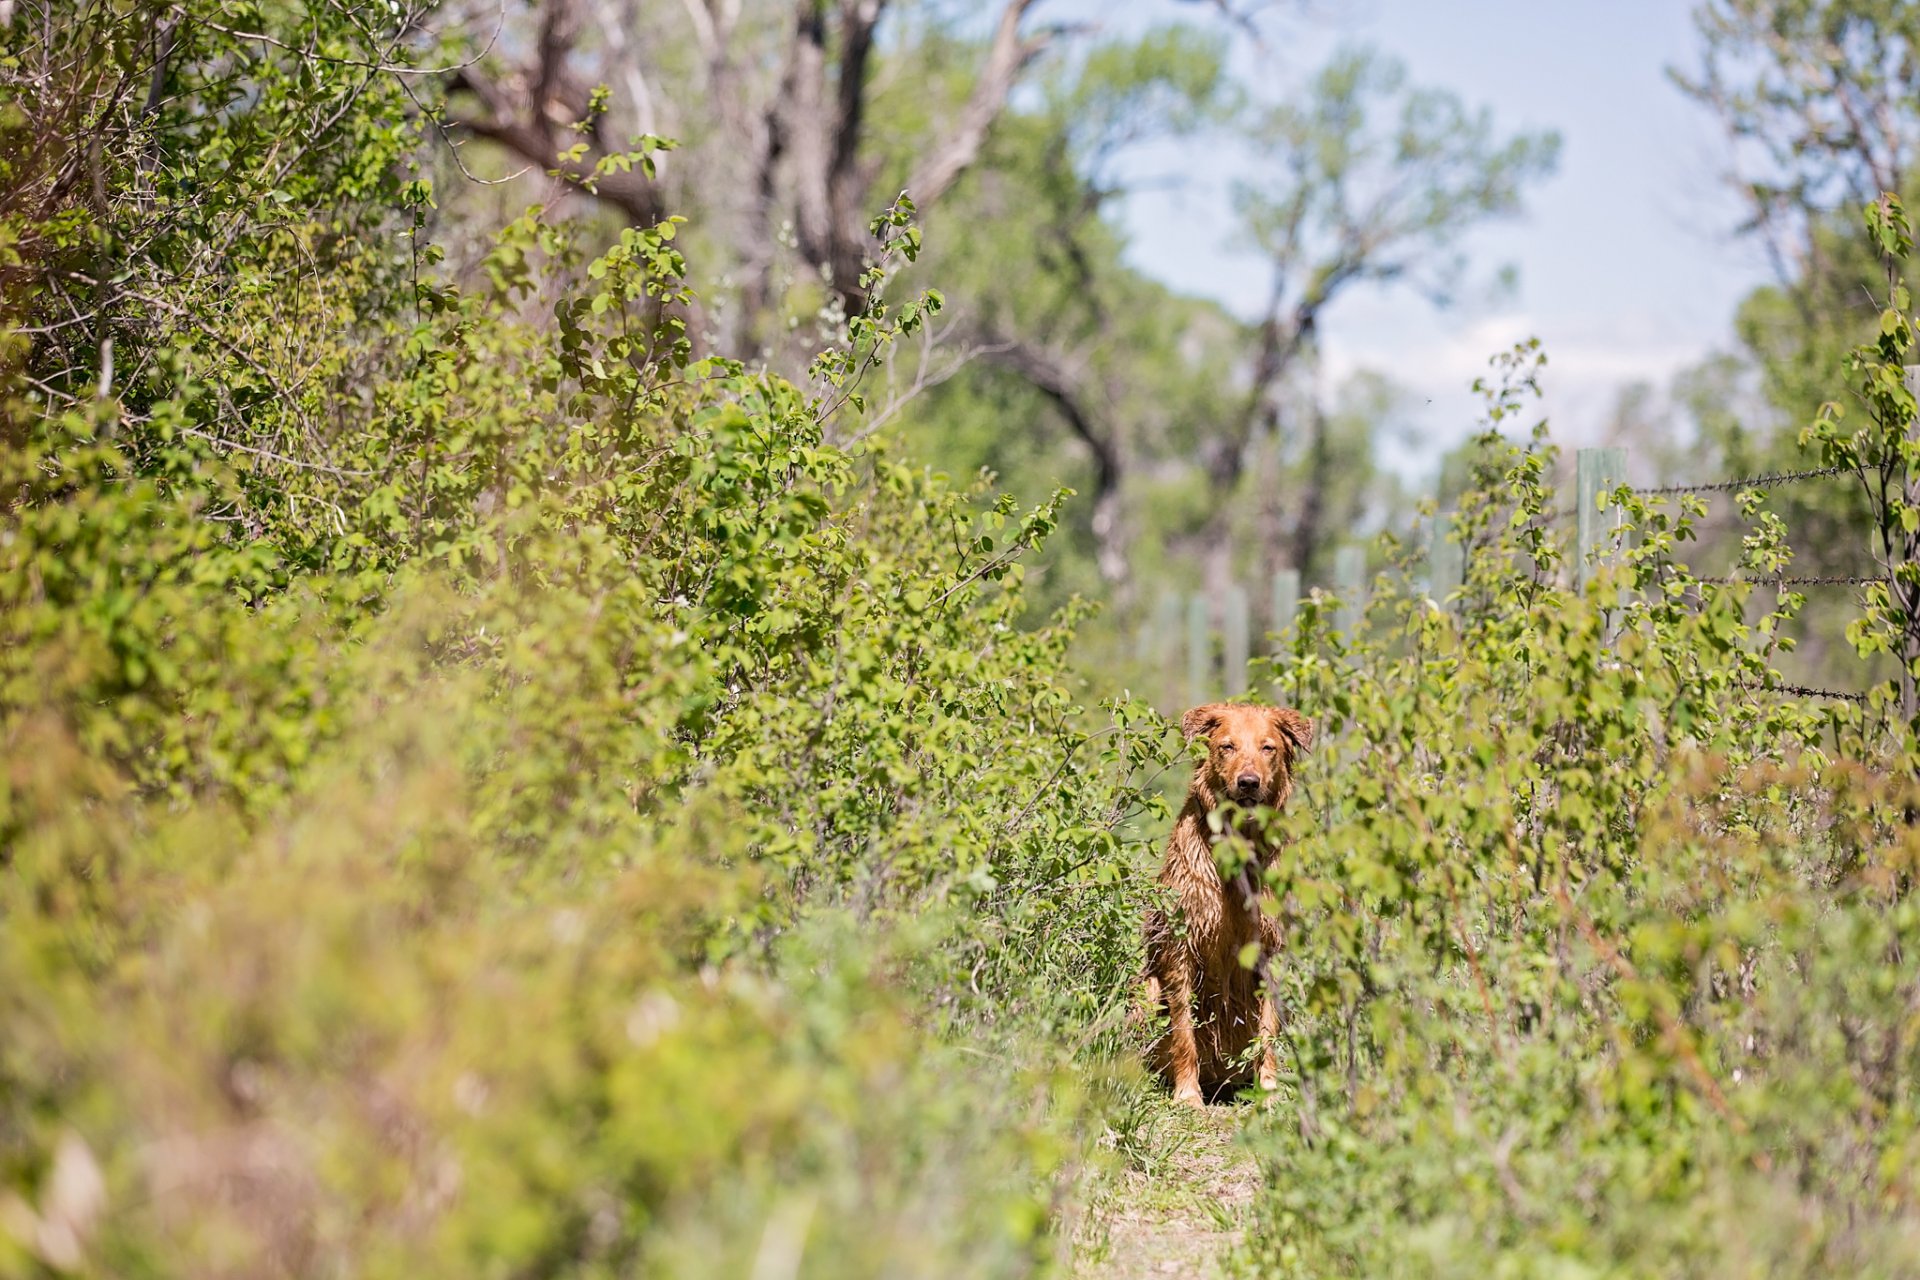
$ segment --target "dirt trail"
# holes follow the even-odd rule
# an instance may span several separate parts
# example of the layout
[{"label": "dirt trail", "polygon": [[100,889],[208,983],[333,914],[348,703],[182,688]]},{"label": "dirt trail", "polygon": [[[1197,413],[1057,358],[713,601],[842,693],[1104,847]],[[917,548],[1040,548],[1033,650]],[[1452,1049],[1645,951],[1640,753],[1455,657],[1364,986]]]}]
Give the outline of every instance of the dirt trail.
[{"label": "dirt trail", "polygon": [[1092,1227],[1077,1253],[1074,1274],[1080,1280],[1144,1280],[1165,1277],[1219,1278],[1221,1258],[1238,1239],[1257,1187],[1258,1171],[1252,1157],[1233,1140],[1246,1115],[1240,1108],[1224,1106],[1170,1116],[1159,1169],[1126,1171],[1091,1209]]}]

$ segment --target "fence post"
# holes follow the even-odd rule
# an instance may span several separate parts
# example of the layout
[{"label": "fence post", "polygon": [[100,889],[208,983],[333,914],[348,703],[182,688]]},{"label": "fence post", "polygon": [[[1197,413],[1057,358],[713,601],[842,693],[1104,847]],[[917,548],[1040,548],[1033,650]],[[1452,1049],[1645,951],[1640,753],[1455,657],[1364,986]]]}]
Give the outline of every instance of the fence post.
[{"label": "fence post", "polygon": [[1157,666],[1159,633],[1156,624],[1158,620],[1158,609],[1153,613],[1142,616],[1138,624],[1135,643],[1135,664],[1142,668]]},{"label": "fence post", "polygon": [[1159,606],[1159,614],[1156,620],[1157,650],[1156,664],[1164,671],[1170,666],[1179,648],[1183,608],[1179,593],[1169,587],[1163,590]]},{"label": "fence post", "polygon": [[1616,507],[1605,512],[1598,510],[1598,497],[1625,481],[1626,451],[1620,448],[1589,448],[1579,450],[1576,457],[1577,560],[1576,583],[1579,593],[1584,595],[1598,568],[1593,560],[1604,549],[1611,561],[1610,545],[1613,534],[1624,524],[1624,513]]},{"label": "fence post", "polygon": [[1248,679],[1250,619],[1248,593],[1238,584],[1229,586],[1225,596],[1223,613],[1224,693],[1230,696],[1244,692]]},{"label": "fence post", "polygon": [[1210,623],[1207,596],[1202,592],[1196,592],[1188,599],[1186,627],[1189,706],[1201,705],[1210,699],[1209,689],[1212,661]]},{"label": "fence post", "polygon": [[1450,595],[1462,585],[1464,574],[1464,548],[1450,537],[1454,526],[1454,512],[1441,510],[1432,517],[1429,547],[1429,597],[1445,609]]},{"label": "fence post", "polygon": [[1140,666],[1155,673],[1160,680],[1167,680],[1180,642],[1183,604],[1179,593],[1171,589],[1162,589],[1153,613],[1142,622],[1137,651]]},{"label": "fence post", "polygon": [[1349,636],[1358,626],[1364,614],[1365,566],[1365,549],[1357,546],[1345,546],[1337,551],[1335,561],[1335,586],[1341,603],[1337,619],[1338,626],[1342,633]]},{"label": "fence post", "polygon": [[1273,576],[1272,589],[1272,631],[1277,640],[1292,628],[1296,619],[1300,596],[1300,574],[1298,570],[1289,568],[1276,571]]}]

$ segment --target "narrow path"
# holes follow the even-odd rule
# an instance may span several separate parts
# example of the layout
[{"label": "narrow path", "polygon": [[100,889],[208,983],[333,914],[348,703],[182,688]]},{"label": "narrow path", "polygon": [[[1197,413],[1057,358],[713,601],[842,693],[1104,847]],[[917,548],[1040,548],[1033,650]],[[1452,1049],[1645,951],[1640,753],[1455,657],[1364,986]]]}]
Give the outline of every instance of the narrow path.
[{"label": "narrow path", "polygon": [[1089,1228],[1076,1255],[1075,1276],[1082,1280],[1155,1280],[1164,1277],[1188,1277],[1211,1280],[1221,1277],[1220,1259],[1238,1239],[1259,1180],[1255,1161],[1233,1141],[1247,1113],[1232,1106],[1210,1107],[1198,1112],[1165,1104],[1167,1114],[1153,1117],[1150,1139],[1128,1169],[1114,1177],[1091,1207]]}]

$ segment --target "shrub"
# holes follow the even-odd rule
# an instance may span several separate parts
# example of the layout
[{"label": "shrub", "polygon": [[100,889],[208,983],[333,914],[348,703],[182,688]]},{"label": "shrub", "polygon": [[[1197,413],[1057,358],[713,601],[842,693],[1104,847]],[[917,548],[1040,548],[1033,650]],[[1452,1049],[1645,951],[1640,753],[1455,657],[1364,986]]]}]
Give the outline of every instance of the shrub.
[{"label": "shrub", "polygon": [[[1271,880],[1286,939],[1277,970],[1286,993],[1288,1100],[1257,1127],[1267,1184],[1238,1264],[1247,1275],[1905,1275],[1920,1256],[1920,1205],[1913,1200],[1915,1077],[1912,779],[1898,764],[1899,725],[1883,687],[1870,707],[1783,697],[1768,661],[1801,599],[1787,591],[1773,610],[1755,609],[1747,587],[1702,585],[1678,559],[1701,509],[1615,493],[1630,522],[1622,563],[1579,599],[1559,584],[1546,440],[1519,445],[1489,435],[1456,531],[1469,550],[1469,578],[1449,614],[1415,590],[1383,578],[1365,633],[1349,644],[1327,635],[1315,610],[1274,674],[1295,700],[1324,716],[1331,739]],[[1784,529],[1763,516],[1746,545],[1745,571],[1762,577],[1785,564]],[[1509,392],[1495,388],[1496,421],[1515,406]]]},{"label": "shrub", "polygon": [[[917,238],[904,203],[882,216],[872,304],[804,384],[694,352],[685,332],[692,296],[674,222],[626,230],[595,252],[537,208],[507,227],[471,276],[444,271],[431,247],[432,191],[405,171],[418,141],[383,94],[352,91],[363,36],[405,60],[409,32],[361,32],[337,12],[256,11],[265,42],[195,20],[167,46],[174,9],[54,9],[34,29],[67,54],[52,81],[4,75],[10,163],[28,164],[26,142],[85,158],[75,120],[108,121],[95,159],[106,201],[66,204],[58,182],[2,210],[20,254],[9,284],[0,570],[0,1274],[883,1274],[1027,1274],[1053,1254],[1048,1215],[1082,1143],[1054,1032],[1114,1039],[1139,917],[1123,824],[1144,805],[1131,768],[1165,752],[1164,725],[1144,708],[1082,709],[1063,657],[1080,605],[1042,629],[1022,629],[1022,556],[1051,531],[1059,499],[1027,511],[914,465],[881,442],[851,452],[825,442],[834,415],[858,411],[859,379],[939,298],[889,306],[880,285]],[[179,95],[145,115],[127,74],[165,45]],[[76,280],[74,253],[122,261],[117,294]],[[311,84],[291,47],[333,49],[343,80]],[[101,321],[69,330],[41,322],[69,305]]]}]

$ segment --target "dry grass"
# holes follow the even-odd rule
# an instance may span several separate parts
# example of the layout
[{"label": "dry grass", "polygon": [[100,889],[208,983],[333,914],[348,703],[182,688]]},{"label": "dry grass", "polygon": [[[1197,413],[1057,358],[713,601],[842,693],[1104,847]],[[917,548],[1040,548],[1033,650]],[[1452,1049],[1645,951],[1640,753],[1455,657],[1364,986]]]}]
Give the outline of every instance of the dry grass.
[{"label": "dry grass", "polygon": [[1150,1277],[1220,1277],[1222,1256],[1238,1241],[1258,1184],[1256,1162],[1235,1140],[1248,1111],[1238,1106],[1213,1106],[1199,1110],[1171,1104],[1156,1090],[1141,1096],[1110,1130],[1106,1143],[1121,1159],[1089,1196],[1087,1218],[1078,1235],[1071,1274],[1083,1280],[1145,1280]]}]

